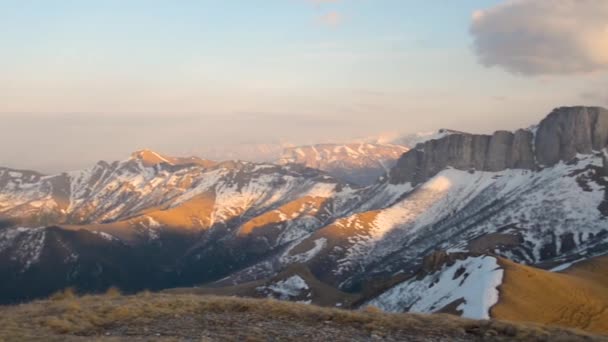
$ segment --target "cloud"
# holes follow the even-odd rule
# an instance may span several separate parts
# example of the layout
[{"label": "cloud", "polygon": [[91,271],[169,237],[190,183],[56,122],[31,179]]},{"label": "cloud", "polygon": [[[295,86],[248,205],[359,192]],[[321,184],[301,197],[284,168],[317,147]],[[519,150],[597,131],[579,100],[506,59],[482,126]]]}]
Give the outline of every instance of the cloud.
[{"label": "cloud", "polygon": [[337,12],[328,12],[318,18],[319,22],[326,26],[331,27],[336,27],[343,23],[344,19],[344,17],[341,13]]},{"label": "cloud", "polygon": [[489,67],[496,66],[501,67],[512,73],[527,75],[539,75],[587,73],[608,69],[608,0],[509,0],[491,8],[474,12],[470,29],[474,42],[474,50],[482,64]]}]

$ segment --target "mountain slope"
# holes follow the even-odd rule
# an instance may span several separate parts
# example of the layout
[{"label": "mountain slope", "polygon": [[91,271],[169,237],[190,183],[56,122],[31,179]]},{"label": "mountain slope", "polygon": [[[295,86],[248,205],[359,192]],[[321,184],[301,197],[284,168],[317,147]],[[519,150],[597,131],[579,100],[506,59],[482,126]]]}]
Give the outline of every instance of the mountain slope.
[{"label": "mountain slope", "polygon": [[445,312],[454,313],[471,318],[491,318],[522,322],[533,322],[570,327],[604,334],[608,333],[608,269],[608,256],[597,257],[578,263],[559,273],[519,264],[504,258],[487,255],[474,256],[462,255],[444,255],[433,270],[422,271],[415,276],[394,286],[366,303],[389,312]]},{"label": "mountain slope", "polygon": [[504,272],[499,265],[496,258],[488,256],[477,256],[455,261],[451,264],[444,265],[441,269],[433,273],[420,276],[409,280],[392,288],[368,303],[389,312],[453,312],[468,318],[483,319],[490,319],[489,310],[498,302],[499,294],[497,288],[502,282]]},{"label": "mountain slope", "polygon": [[[153,163],[139,152],[130,159],[110,164],[101,162],[91,169],[51,176],[12,179],[0,192],[4,205],[0,213],[9,226],[0,230],[0,274],[5,275],[3,301],[48,294],[53,290],[72,285],[91,290],[102,290],[111,283],[127,289],[161,288],[218,279],[241,267],[252,264],[320,226],[349,207],[355,190],[318,171],[295,165],[285,166],[239,162],[227,162],[203,168],[199,163],[172,165],[164,161]],[[49,288],[27,292],[19,284],[36,278],[45,279]],[[117,250],[110,256],[102,255],[109,250]],[[99,279],[91,282],[91,273]],[[121,264],[120,258],[130,261]],[[139,272],[129,272],[136,267]]]},{"label": "mountain slope", "polygon": [[367,277],[379,276],[401,271],[406,273],[417,269],[425,255],[437,249],[476,252],[493,251],[517,261],[534,264],[558,262],[563,259],[571,260],[579,258],[582,252],[592,254],[606,250],[607,234],[606,216],[600,209],[606,194],[605,176],[601,174],[601,158],[591,155],[569,164],[562,163],[538,172],[523,170],[508,170],[500,172],[473,172],[450,169],[442,171],[428,181],[408,191],[402,199],[385,208],[354,213],[320,229],[291,250],[293,254],[309,250],[319,241],[328,241],[308,263],[315,274],[325,281],[347,287],[355,286]]}]

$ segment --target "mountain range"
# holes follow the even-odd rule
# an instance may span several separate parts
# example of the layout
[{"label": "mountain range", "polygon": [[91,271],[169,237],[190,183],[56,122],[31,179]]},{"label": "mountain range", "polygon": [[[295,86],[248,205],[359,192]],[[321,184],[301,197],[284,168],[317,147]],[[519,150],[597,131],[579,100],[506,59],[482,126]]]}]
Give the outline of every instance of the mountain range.
[{"label": "mountain range", "polygon": [[[101,292],[114,285],[129,293],[145,289],[265,297],[347,308],[374,306],[387,311],[447,312],[471,318],[500,318],[558,324],[607,333],[608,329],[608,203],[608,110],[596,107],[559,107],[533,127],[483,135],[447,130],[394,143],[327,144],[287,148],[274,164],[237,161],[216,162],[198,158],[174,158],[150,150],[138,151],[125,161],[101,162],[86,169],[53,175],[0,167],[0,303],[12,303],[42,297],[69,286],[83,292]],[[551,296],[542,293],[544,288],[552,288]]]}]

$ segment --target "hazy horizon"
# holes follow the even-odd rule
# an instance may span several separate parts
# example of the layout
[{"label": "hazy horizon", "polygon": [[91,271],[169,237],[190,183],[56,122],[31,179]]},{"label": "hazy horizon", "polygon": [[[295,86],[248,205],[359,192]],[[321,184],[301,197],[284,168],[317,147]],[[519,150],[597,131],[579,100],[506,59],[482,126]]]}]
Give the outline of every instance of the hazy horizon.
[{"label": "hazy horizon", "polygon": [[405,134],[447,128],[478,133],[517,129],[535,124],[555,107],[574,105],[608,105],[608,30],[604,19],[608,12],[608,2],[597,0],[555,2],[548,0],[406,2],[395,0],[349,0],[185,1],[178,4],[161,1],[79,1],[28,2],[7,0],[0,2],[0,117],[4,134],[0,135],[0,166],[55,172],[85,167],[99,160],[125,159],[132,151],[148,148],[172,155],[195,155],[203,157],[248,144],[304,144],[345,141],[388,134]]}]

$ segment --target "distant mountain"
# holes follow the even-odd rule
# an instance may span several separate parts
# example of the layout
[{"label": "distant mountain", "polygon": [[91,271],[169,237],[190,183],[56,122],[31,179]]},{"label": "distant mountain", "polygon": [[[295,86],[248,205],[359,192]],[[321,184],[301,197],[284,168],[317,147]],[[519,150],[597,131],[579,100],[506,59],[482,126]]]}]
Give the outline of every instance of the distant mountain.
[{"label": "distant mountain", "polygon": [[394,165],[401,155],[417,144],[428,140],[437,139],[455,132],[450,130],[442,129],[436,132],[420,133],[402,136],[396,139],[389,140],[376,138],[361,139],[351,142],[304,145],[297,145],[285,143],[265,144],[240,144],[232,146],[213,146],[202,148],[199,153],[215,160],[242,160],[254,162],[272,163],[283,165],[292,163],[318,169],[326,172],[332,176],[343,181],[365,186],[375,183],[379,177],[384,176]]},{"label": "distant mountain", "polygon": [[339,179],[361,185],[370,185],[377,181],[379,177],[385,175],[394,165],[399,157],[409,149],[404,146],[388,144],[355,143],[351,144],[322,144],[306,146],[299,146],[285,149],[277,164],[283,165],[295,163],[322,170]]},{"label": "distant mountain", "polygon": [[[280,165],[244,162],[213,162],[189,158],[174,158],[142,150],[123,162],[100,162],[89,169],[48,176],[33,172],[0,168],[0,300],[5,303],[46,295],[65,286],[73,286],[83,291],[100,291],[114,284],[127,291],[207,284],[208,291],[280,298],[351,307],[372,304],[393,311],[451,312],[474,318],[494,317],[499,312],[512,320],[512,298],[496,288],[511,286],[509,275],[536,271],[541,275],[566,269],[574,263],[595,260],[608,252],[608,110],[594,107],[559,107],[533,128],[483,135],[444,130],[417,140],[410,150],[402,146],[384,148],[373,144],[312,146],[288,149]],[[363,171],[366,165],[382,165],[385,157],[395,158],[394,166],[368,187],[350,185],[333,167]],[[592,280],[588,294],[603,292],[608,281]],[[606,312],[589,310],[598,320],[604,320]],[[594,263],[601,274],[606,274],[605,263]],[[335,289],[330,297],[318,295],[329,287]],[[582,322],[571,320],[566,325],[585,328]],[[601,296],[596,305],[608,305]],[[563,289],[571,288],[573,282],[565,282]],[[517,265],[527,265],[523,272]]]},{"label": "distant mountain", "polygon": [[151,150],[143,150],[132,153],[132,159],[141,161],[142,165],[147,166],[153,166],[161,164],[166,164],[174,166],[179,165],[196,165],[208,168],[213,166],[217,164],[216,162],[204,159],[197,157],[174,157],[162,155],[158,153]]},{"label": "distant mountain", "polygon": [[281,157],[275,162],[282,165],[295,163],[322,170],[339,179],[356,184],[366,186],[376,183],[380,177],[386,176],[388,172],[395,164],[402,154],[413,148],[418,144],[432,140],[436,140],[449,135],[462,132],[444,129],[433,132],[426,132],[404,135],[390,139],[377,137],[364,139],[360,142],[307,145],[288,147],[284,148]]},{"label": "distant mountain", "polygon": [[258,143],[253,142],[251,143],[244,143],[226,144],[203,146],[197,149],[197,154],[213,160],[221,161],[232,160],[237,160],[261,163],[271,163],[276,161],[281,155],[284,149],[295,146],[293,143],[284,142]]}]

